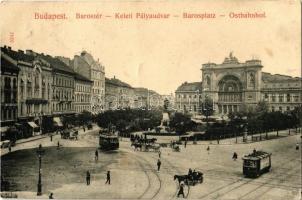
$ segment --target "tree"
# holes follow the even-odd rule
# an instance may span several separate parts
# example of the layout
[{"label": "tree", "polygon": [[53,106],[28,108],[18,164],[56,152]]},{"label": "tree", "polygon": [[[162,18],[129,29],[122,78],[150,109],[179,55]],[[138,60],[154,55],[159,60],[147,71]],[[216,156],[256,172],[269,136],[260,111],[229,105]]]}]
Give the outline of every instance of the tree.
[{"label": "tree", "polygon": [[112,125],[116,126],[118,130],[123,131],[135,131],[146,130],[151,129],[157,126],[159,126],[162,118],[162,111],[160,110],[150,110],[132,109],[128,109],[126,110],[113,110],[115,111],[110,110],[105,112],[98,115],[96,119],[97,122],[100,127],[107,128],[111,126]]},{"label": "tree", "polygon": [[265,101],[259,101],[255,108],[255,112],[254,113],[257,117],[262,118],[262,116],[269,112],[269,107],[267,102]]},{"label": "tree", "polygon": [[87,124],[92,121],[92,114],[88,111],[84,110],[83,112],[78,115],[78,119],[79,123],[83,125],[83,124]]},{"label": "tree", "polygon": [[190,115],[181,113],[176,113],[171,117],[169,126],[175,130],[177,134],[181,135],[186,133],[188,131],[192,130],[194,124],[193,123],[191,119]]}]

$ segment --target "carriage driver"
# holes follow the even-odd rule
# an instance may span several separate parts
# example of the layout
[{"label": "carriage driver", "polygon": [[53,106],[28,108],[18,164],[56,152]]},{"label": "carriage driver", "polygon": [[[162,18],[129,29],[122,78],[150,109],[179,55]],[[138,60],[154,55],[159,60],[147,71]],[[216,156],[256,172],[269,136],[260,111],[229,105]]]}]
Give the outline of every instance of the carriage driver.
[{"label": "carriage driver", "polygon": [[189,168],[188,175],[190,179],[192,179],[193,173],[192,174],[192,170],[193,169]]}]

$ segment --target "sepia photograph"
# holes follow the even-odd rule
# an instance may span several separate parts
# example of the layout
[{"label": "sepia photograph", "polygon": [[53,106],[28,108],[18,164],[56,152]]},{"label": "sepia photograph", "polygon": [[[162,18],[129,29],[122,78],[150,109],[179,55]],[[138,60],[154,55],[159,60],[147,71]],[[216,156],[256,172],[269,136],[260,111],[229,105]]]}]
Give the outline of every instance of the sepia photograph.
[{"label": "sepia photograph", "polygon": [[301,4],[301,0],[181,0],[177,1],[167,0],[74,0],[68,1],[0,0],[1,94],[0,111],[1,155],[1,199],[148,199],[152,200],[181,199],[222,200],[300,200],[302,192],[302,149]]}]

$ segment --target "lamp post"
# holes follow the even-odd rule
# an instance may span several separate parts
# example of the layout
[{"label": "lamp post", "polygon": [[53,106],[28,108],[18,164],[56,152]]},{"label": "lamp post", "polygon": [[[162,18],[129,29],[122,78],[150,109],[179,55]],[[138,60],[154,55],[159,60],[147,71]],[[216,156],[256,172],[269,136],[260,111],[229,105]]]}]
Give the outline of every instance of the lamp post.
[{"label": "lamp post", "polygon": [[45,151],[42,149],[42,145],[40,143],[38,150],[36,151],[38,155],[39,159],[39,168],[38,177],[37,192],[37,196],[41,196],[42,194],[42,190],[41,175],[41,170],[42,154],[43,156]]}]

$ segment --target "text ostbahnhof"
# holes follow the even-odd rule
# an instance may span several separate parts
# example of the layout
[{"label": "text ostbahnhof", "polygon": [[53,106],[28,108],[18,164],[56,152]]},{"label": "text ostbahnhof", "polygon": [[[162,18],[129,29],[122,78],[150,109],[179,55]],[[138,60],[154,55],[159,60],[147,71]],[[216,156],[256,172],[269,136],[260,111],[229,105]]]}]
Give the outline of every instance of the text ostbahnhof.
[{"label": "text ostbahnhof", "polygon": [[[146,19],[144,20],[153,19],[167,19],[171,18],[171,15],[167,13],[116,13],[113,15],[104,15],[100,13],[86,14],[80,13],[76,13],[75,16],[76,19],[104,19],[102,18],[108,17],[118,19]],[[235,18],[233,19],[244,18],[266,18],[266,13],[264,12],[230,12],[228,15],[229,18]],[[34,19],[47,20],[64,20],[68,19],[65,13],[55,14],[57,13],[50,13],[46,12],[44,13],[35,13],[34,15]],[[217,18],[217,15],[214,13],[190,13],[184,12],[181,17],[185,19],[210,19]],[[175,17],[175,15],[172,16]],[[181,16],[176,16],[179,17]]]}]

